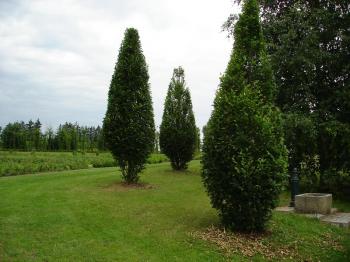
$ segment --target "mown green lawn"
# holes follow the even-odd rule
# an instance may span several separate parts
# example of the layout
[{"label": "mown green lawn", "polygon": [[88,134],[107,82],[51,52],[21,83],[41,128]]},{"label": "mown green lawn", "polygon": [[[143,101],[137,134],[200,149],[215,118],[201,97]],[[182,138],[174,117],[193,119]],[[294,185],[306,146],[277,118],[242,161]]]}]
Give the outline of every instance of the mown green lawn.
[{"label": "mown green lawn", "polygon": [[[169,163],[149,165],[142,175],[142,182],[147,183],[146,189],[134,188],[126,188],[117,183],[121,181],[119,170],[115,168],[92,169],[0,178],[0,261],[213,261],[236,261],[265,260],[264,256],[244,257],[240,252],[233,254],[225,253],[214,244],[197,238],[191,233],[204,231],[209,227],[218,223],[217,213],[211,207],[199,175],[200,166],[199,161],[193,161],[188,172],[172,172]],[[326,261],[350,261],[350,230],[343,230],[330,226],[321,224],[317,221],[296,215],[288,215],[275,213],[270,226],[271,233],[263,240],[274,247],[297,245],[298,258]],[[320,241],[324,236],[334,238],[340,247],[334,248],[331,244]]]}]

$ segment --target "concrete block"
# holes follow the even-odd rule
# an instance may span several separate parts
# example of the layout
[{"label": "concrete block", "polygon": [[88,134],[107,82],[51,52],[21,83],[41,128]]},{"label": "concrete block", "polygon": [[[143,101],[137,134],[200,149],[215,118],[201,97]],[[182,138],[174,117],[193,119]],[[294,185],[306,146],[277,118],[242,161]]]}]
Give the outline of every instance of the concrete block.
[{"label": "concrete block", "polygon": [[295,211],[299,213],[322,214],[330,214],[332,210],[331,208],[332,206],[332,194],[318,193],[307,193],[303,194],[300,194],[295,196]]}]

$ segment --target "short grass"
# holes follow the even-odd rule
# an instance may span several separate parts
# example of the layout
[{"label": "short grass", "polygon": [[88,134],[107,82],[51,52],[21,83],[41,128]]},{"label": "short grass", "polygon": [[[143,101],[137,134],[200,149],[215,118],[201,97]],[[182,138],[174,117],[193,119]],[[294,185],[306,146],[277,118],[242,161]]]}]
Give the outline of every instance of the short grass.
[{"label": "short grass", "polygon": [[[106,152],[98,153],[66,152],[30,152],[8,151],[0,151],[0,177],[5,176],[20,175],[40,172],[84,169],[92,167],[111,167],[116,166],[116,162],[110,153]],[[151,154],[147,161],[150,164],[168,161],[167,157],[162,154]]]},{"label": "short grass", "polygon": [[[133,188],[129,189],[120,186],[120,172],[115,168],[91,169],[22,176],[0,178],[0,261],[213,261],[265,261],[263,256],[245,257],[239,252],[231,255],[220,250],[216,245],[197,238],[191,233],[204,231],[213,224],[219,224],[217,214],[211,207],[199,175],[200,166],[199,161],[192,161],[188,172],[172,172],[169,163],[149,165],[142,175],[142,182],[148,185],[147,189]],[[350,261],[350,235],[349,231],[322,224],[315,220],[299,216],[275,213],[270,225],[271,234],[264,240],[272,246],[278,247],[297,246],[300,260],[341,261]],[[329,243],[322,243],[325,236],[337,241],[342,248],[338,251]]]}]

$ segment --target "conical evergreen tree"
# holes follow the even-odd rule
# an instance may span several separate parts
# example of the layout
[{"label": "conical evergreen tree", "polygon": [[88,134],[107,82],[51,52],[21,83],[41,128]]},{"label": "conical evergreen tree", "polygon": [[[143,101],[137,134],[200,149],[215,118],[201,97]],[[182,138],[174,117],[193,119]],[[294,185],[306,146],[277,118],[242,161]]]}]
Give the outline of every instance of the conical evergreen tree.
[{"label": "conical evergreen tree", "polygon": [[143,169],[148,156],[153,151],[155,131],[153,111],[149,85],[149,78],[147,66],[142,51],[138,33],[136,29],[132,28],[128,28],[125,33],[124,39],[121,45],[114,73],[111,82],[108,97],[108,105],[106,114],[104,120],[104,134],[108,147],[111,151],[122,171],[122,175],[125,181],[129,183],[134,183],[138,181],[139,177],[139,172]]},{"label": "conical evergreen tree", "polygon": [[160,127],[160,145],[162,152],[166,154],[170,160],[173,169],[177,170],[186,169],[188,161],[192,160],[195,149],[197,136],[196,129],[195,120],[192,108],[192,104],[189,89],[185,86],[184,71],[181,67],[175,69],[170,83],[165,102],[162,123]]},{"label": "conical evergreen tree", "polygon": [[260,92],[264,99],[269,102],[274,102],[277,90],[273,76],[271,65],[268,59],[266,49],[259,17],[259,6],[256,0],[252,1],[244,1],[244,4],[242,12],[235,26],[234,35],[234,46],[227,69],[221,80],[221,88],[232,90],[236,92],[240,92],[248,85],[252,88]]},{"label": "conical evergreen tree", "polygon": [[274,208],[285,176],[287,161],[287,153],[284,143],[280,111],[273,104],[275,93],[275,86],[272,71],[267,58],[259,17],[259,9],[257,0],[245,0],[243,10],[234,29],[235,43],[227,69],[221,79],[221,83],[214,102],[214,109],[205,131],[202,160],[203,164],[202,177],[213,206],[218,210],[224,225],[231,229],[245,231],[259,231],[264,230],[266,223],[270,217],[272,208]]}]

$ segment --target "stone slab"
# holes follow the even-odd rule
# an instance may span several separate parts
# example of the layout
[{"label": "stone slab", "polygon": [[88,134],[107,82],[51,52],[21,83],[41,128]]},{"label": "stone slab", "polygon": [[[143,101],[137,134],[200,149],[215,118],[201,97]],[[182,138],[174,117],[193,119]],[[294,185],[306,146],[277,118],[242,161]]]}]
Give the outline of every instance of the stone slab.
[{"label": "stone slab", "polygon": [[334,225],[340,227],[346,228],[350,228],[350,213],[338,213],[334,214],[328,215],[322,217],[320,220],[322,222]]},{"label": "stone slab", "polygon": [[[295,212],[295,208],[294,207],[286,206],[279,206],[281,207],[277,207],[276,206],[275,211],[289,213],[293,213]],[[319,214],[309,214],[305,213],[300,215],[304,215],[310,217],[316,217],[318,218],[323,216],[325,215]],[[331,208],[331,210],[330,214],[334,214],[338,212],[338,209],[336,208]]]},{"label": "stone slab", "polygon": [[275,211],[282,212],[290,213],[294,212],[294,207],[284,206],[280,207],[275,208]]},{"label": "stone slab", "polygon": [[324,217],[325,216],[327,215],[315,213],[313,214],[301,214],[301,215],[311,218],[315,218],[320,219]]}]

